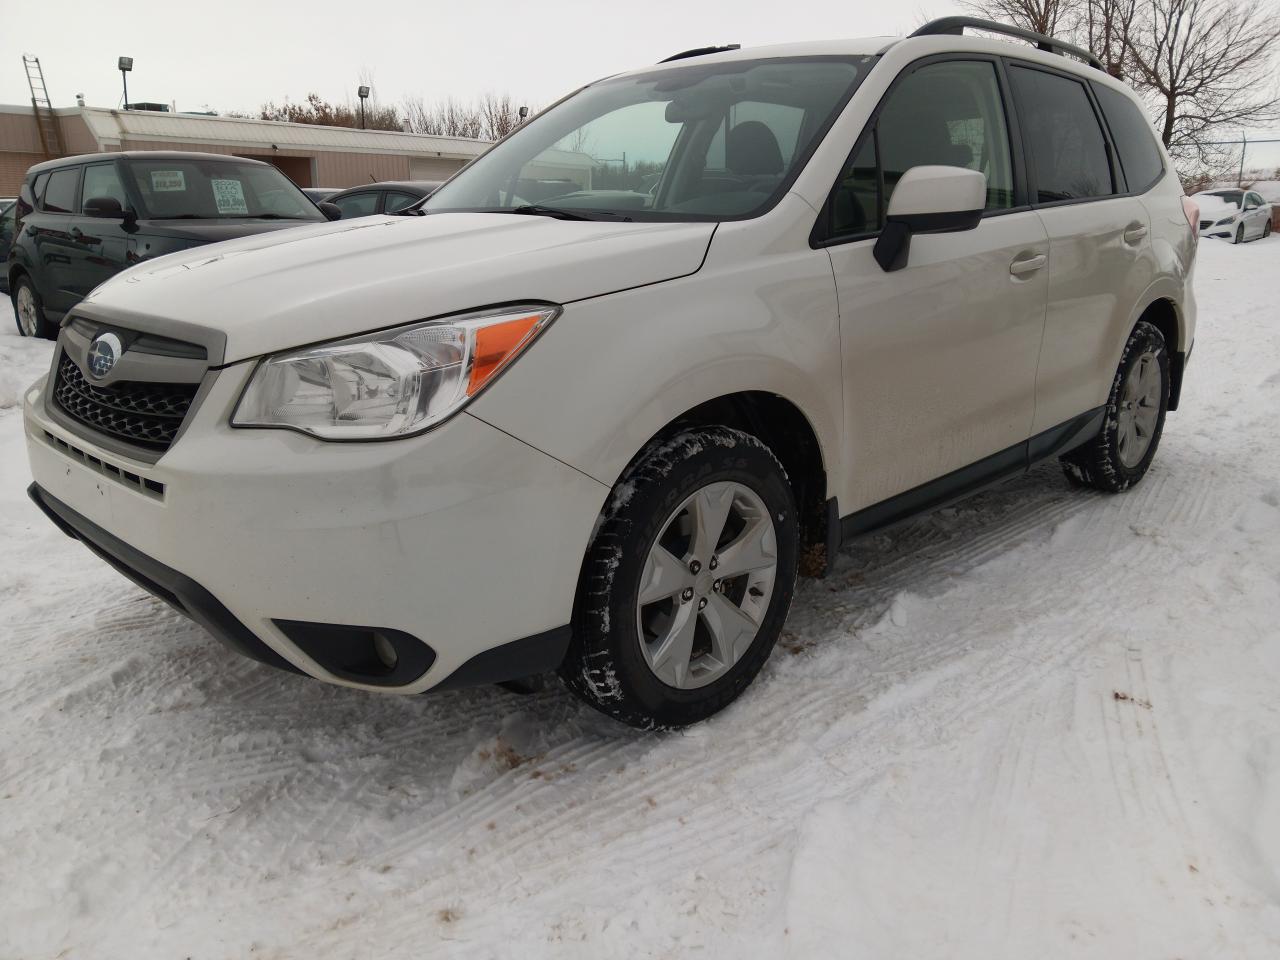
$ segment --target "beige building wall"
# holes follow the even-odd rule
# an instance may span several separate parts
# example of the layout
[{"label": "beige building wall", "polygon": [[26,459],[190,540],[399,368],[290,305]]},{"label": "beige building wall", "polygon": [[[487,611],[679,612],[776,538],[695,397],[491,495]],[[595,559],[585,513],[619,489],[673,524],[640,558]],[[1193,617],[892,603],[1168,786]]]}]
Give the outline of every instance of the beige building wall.
[{"label": "beige building wall", "polygon": [[[124,113],[86,108],[68,108],[55,111],[67,156],[126,150],[160,150],[215,153],[240,156],[273,162],[300,185],[342,188],[377,181],[418,179],[445,180],[486,147],[487,143],[386,132],[362,131],[171,114]],[[0,196],[16,195],[28,167],[45,159],[34,115],[28,106],[0,106]]]},{"label": "beige building wall", "polygon": [[313,186],[324,187],[346,187],[376,181],[409,179],[410,158],[406,156],[336,152],[324,152],[315,154],[315,169]]}]

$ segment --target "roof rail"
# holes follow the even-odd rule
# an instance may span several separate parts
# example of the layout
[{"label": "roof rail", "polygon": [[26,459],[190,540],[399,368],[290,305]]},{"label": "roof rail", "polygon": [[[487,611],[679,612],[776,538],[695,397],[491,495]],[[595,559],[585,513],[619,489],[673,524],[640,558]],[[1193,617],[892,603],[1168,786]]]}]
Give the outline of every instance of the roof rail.
[{"label": "roof rail", "polygon": [[1106,72],[1104,65],[1095,55],[1076,45],[1018,27],[965,16],[949,16],[928,22],[913,32],[910,36],[953,35],[962,35],[965,28],[975,29],[1017,38],[1033,43],[1040,50],[1074,57],[1101,71]]},{"label": "roof rail", "polygon": [[736,43],[720,46],[708,46],[686,50],[663,59],[659,63],[665,63],[688,58],[698,57],[721,52],[736,50],[740,49],[741,45]]}]

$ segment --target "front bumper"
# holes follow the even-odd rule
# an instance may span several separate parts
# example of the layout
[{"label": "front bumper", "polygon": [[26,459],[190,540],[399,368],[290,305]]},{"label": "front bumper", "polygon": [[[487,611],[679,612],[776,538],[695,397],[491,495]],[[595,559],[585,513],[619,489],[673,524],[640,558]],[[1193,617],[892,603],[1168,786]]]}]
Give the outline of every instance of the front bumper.
[{"label": "front bumper", "polygon": [[[232,429],[226,418],[253,364],[239,364],[221,370],[177,442],[153,465],[96,446],[89,434],[69,431],[47,415],[40,383],[25,396],[24,417],[35,499],[53,520],[150,592],[157,594],[243,654],[323,680],[364,689],[413,693],[439,686],[510,679],[554,666],[564,649],[581,560],[608,490],[604,485],[465,413],[422,436],[392,442],[335,444],[284,431]],[[356,635],[342,631],[373,631],[422,643],[416,674],[374,678],[350,671],[333,649]]]}]

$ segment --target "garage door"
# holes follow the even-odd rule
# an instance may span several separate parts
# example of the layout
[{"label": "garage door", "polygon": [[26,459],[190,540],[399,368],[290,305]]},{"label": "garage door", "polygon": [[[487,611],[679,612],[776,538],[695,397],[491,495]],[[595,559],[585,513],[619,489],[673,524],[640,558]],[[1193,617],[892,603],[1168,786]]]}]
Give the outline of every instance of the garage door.
[{"label": "garage door", "polygon": [[461,161],[435,158],[410,158],[410,178],[414,180],[429,180],[442,181],[447,179],[463,165]]}]

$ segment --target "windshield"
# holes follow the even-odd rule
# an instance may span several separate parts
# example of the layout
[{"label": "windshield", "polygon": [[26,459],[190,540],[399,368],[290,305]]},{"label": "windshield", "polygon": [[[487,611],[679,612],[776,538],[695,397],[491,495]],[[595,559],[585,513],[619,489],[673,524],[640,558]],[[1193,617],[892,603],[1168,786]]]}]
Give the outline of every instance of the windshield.
[{"label": "windshield", "polygon": [[321,221],[325,217],[294,183],[273,166],[229,159],[223,160],[181,158],[177,159],[133,160],[127,165],[149,219],[226,219],[261,218]]},{"label": "windshield", "polygon": [[737,218],[761,214],[783,192],[874,61],[873,57],[806,57],[696,64],[607,80],[589,86],[527,124],[456,175],[428,200],[425,212],[452,211],[530,212],[569,211],[589,219],[682,220]]},{"label": "windshield", "polygon": [[1218,198],[1235,205],[1236,207],[1240,207],[1243,202],[1243,191],[1218,191],[1209,193],[1206,195]]}]

